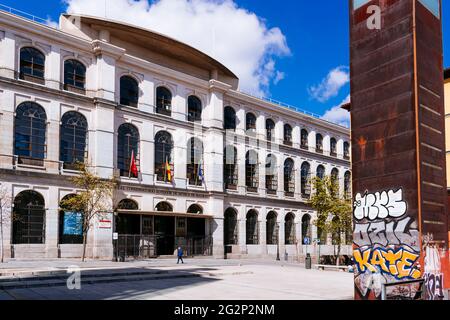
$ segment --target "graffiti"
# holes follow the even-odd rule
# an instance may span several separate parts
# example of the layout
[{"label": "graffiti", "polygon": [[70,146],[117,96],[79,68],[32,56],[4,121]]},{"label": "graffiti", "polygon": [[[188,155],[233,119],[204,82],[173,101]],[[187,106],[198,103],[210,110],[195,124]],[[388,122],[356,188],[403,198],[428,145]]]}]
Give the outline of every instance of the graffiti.
[{"label": "graffiti", "polygon": [[407,211],[407,205],[405,201],[403,201],[403,190],[399,188],[398,192],[393,190],[378,192],[370,194],[366,192],[363,196],[359,193],[356,195],[354,203],[354,215],[355,219],[360,220],[367,218],[372,221],[378,219],[384,219],[389,217],[396,218],[403,216]]},{"label": "graffiti", "polygon": [[407,245],[419,252],[418,240],[419,234],[415,221],[410,217],[406,217],[401,220],[393,221],[386,223],[385,221],[369,223],[363,223],[355,224],[354,237],[354,243],[360,247],[370,245],[379,245],[385,247],[389,245]]},{"label": "graffiti", "polygon": [[[426,239],[424,239],[424,244],[428,244],[427,245],[425,249],[424,270],[424,276],[425,290],[426,298],[430,300],[438,300],[444,297],[443,287],[444,289],[444,277],[441,271],[441,259],[438,247],[427,246],[432,241],[432,234],[428,235]],[[431,241],[430,240],[430,236],[431,236]]]},{"label": "graffiti", "polygon": [[421,271],[415,266],[419,258],[419,254],[413,251],[411,251],[405,248],[400,248],[396,250],[392,249],[376,248],[377,249],[369,248],[365,250],[358,249],[354,250],[354,259],[357,268],[360,273],[370,272],[373,273],[382,272],[380,273],[394,276],[397,280],[412,279],[417,279],[421,277]]}]

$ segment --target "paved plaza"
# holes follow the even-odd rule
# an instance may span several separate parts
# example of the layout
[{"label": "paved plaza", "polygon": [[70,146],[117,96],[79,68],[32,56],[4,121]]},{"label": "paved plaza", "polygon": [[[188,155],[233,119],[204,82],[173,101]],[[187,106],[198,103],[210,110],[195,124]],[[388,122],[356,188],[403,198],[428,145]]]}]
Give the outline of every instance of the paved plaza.
[{"label": "paved plaza", "polygon": [[[83,264],[76,260],[66,260],[48,261],[40,263],[35,261],[26,261],[20,262],[12,261],[0,266],[0,271],[3,275],[2,279],[28,275],[33,271],[39,273],[58,270],[64,271],[69,265],[78,265],[82,268],[81,275],[81,290],[69,290],[66,285],[22,288],[15,288],[0,290],[0,299],[4,300],[19,299],[47,299],[108,300],[115,299],[160,300],[278,300],[348,300],[353,299],[353,275],[345,272],[306,270],[302,265],[291,263],[268,261],[256,261],[200,259],[192,260],[187,259],[185,264],[176,265],[175,260],[159,260],[119,263],[92,261]],[[83,273],[96,271],[100,272],[113,273],[119,269],[136,272],[140,270],[145,270],[157,273],[153,279],[137,281],[118,281],[95,283],[83,283]]]}]

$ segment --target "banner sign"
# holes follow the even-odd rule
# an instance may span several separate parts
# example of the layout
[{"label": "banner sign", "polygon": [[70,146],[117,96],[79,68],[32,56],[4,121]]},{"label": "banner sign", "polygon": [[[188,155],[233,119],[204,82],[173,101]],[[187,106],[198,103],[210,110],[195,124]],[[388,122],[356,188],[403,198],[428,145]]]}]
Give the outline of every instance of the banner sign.
[{"label": "banner sign", "polygon": [[63,234],[66,235],[80,235],[80,237],[83,233],[83,218],[82,213],[74,212],[65,212],[64,215],[64,223]]}]

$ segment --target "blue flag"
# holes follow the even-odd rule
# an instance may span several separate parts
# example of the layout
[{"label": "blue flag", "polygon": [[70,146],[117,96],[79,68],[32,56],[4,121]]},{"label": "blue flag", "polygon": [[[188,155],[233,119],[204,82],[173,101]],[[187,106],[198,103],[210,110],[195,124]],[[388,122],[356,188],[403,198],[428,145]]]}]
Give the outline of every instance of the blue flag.
[{"label": "blue flag", "polygon": [[204,183],[204,175],[202,162],[200,162],[198,172],[198,176],[202,183],[203,185]]}]

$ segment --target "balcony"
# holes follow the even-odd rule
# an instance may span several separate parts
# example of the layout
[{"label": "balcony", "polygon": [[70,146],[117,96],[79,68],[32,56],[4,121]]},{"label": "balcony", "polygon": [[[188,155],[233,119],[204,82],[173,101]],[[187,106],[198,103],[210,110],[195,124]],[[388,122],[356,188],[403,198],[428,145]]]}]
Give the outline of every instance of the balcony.
[{"label": "balcony", "polygon": [[36,83],[41,85],[45,85],[45,80],[43,77],[39,77],[31,75],[21,72],[19,74],[19,79],[30,82]]}]

